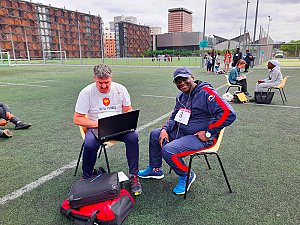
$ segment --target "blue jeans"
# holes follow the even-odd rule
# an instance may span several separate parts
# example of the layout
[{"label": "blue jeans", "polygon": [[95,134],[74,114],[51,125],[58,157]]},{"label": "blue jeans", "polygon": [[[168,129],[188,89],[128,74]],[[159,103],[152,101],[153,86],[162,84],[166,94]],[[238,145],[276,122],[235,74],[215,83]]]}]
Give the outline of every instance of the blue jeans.
[{"label": "blue jeans", "polygon": [[[166,161],[169,166],[174,170],[177,175],[182,176],[187,176],[187,170],[182,168],[183,167],[187,168],[187,167],[183,160],[180,156],[206,147],[206,142],[203,142],[194,135],[187,135],[185,136],[179,133],[176,138],[177,129],[169,133],[169,143],[160,148],[159,142],[160,128],[158,128],[151,131],[150,135],[149,148],[149,165],[153,168],[158,168],[162,166],[162,157]],[[178,166],[179,162],[182,166],[180,167]]]},{"label": "blue jeans", "polygon": [[[97,152],[102,142],[98,140],[92,132],[93,129],[88,129],[85,138],[84,142],[83,163],[82,165],[83,173],[82,177],[86,179],[91,177],[96,162],[97,156]],[[124,135],[120,135],[116,137],[113,138],[113,140],[124,142],[126,147],[126,154],[129,171],[130,174],[136,174],[138,173],[138,169],[139,153],[138,135],[137,131],[133,131],[135,132],[130,132]]]}]

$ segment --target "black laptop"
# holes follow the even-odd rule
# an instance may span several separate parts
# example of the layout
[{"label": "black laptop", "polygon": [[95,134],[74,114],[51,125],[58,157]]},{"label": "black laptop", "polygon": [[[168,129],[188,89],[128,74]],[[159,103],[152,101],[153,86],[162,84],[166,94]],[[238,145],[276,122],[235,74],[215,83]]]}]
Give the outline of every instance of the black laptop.
[{"label": "black laptop", "polygon": [[98,129],[94,129],[93,132],[96,137],[101,141],[105,141],[113,139],[113,137],[124,134],[136,130],[140,110],[134,110],[132,111],[112,116],[99,119],[98,120]]}]

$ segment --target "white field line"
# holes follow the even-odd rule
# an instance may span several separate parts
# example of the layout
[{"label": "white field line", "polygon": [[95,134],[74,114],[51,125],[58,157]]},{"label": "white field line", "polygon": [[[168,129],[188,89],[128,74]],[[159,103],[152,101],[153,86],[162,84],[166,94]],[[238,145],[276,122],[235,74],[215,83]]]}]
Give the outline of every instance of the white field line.
[{"label": "white field line", "polygon": [[[0,205],[3,205],[22,196],[24,194],[36,188],[46,182],[58,176],[63,173],[68,169],[74,168],[76,166],[77,160],[76,160],[74,161],[73,161],[69,164],[62,167],[54,171],[49,174],[44,176],[33,182],[17,190],[16,190],[9,194],[5,196],[0,198]],[[171,112],[168,113],[138,128],[138,131],[141,131],[153,125],[161,120],[170,116]]]},{"label": "white field line", "polygon": [[26,84],[40,83],[49,82],[56,81],[54,80],[42,80],[40,81],[29,82]]},{"label": "white field line", "polygon": [[46,88],[50,86],[47,86],[38,85],[30,84],[16,83],[10,83],[0,82],[0,85],[3,86],[11,86],[9,85],[14,86],[24,86],[35,87],[39,87]]},{"label": "white field line", "polygon": [[249,103],[244,103],[248,105],[262,106],[269,107],[284,108],[299,109],[300,109],[300,107],[296,106],[279,105],[275,105],[263,104]]}]

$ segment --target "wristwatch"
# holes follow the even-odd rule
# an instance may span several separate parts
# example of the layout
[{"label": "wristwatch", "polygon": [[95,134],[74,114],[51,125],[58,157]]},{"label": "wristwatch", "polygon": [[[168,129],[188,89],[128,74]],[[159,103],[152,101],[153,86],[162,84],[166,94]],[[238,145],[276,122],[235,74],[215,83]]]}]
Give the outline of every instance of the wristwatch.
[{"label": "wristwatch", "polygon": [[211,137],[211,133],[207,131],[206,132],[205,134],[206,138],[210,138]]}]

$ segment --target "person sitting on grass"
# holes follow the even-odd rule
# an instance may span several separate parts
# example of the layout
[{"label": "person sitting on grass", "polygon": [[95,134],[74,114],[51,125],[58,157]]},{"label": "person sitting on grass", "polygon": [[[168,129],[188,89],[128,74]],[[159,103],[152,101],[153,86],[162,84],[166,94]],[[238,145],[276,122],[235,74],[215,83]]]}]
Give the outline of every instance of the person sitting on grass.
[{"label": "person sitting on grass", "polygon": [[[176,104],[170,118],[163,127],[152,130],[150,134],[149,147],[149,164],[146,169],[139,171],[138,176],[142,178],[162,179],[164,175],[162,168],[162,157],[178,176],[178,182],[172,191],[177,195],[183,195],[185,191],[188,168],[182,159],[186,156],[201,149],[212,146],[215,142],[221,130],[225,127],[233,123],[236,118],[236,114],[234,110],[208,83],[195,80],[189,68],[185,67],[180,67],[173,72],[173,81],[180,91],[176,99]],[[189,181],[187,191],[196,178],[196,174],[192,170]]]},{"label": "person sitting on grass", "polygon": [[240,74],[240,69],[245,67],[246,63],[246,61],[241,59],[237,62],[236,66],[231,68],[230,71],[228,78],[230,83],[233,84],[237,84],[241,85],[241,91],[246,95],[249,97],[251,97],[249,93],[247,91],[247,85],[246,76]]},{"label": "person sitting on grass", "polygon": [[[12,122],[15,126],[15,130],[24,129],[30,128],[31,124],[23,123],[19,118],[12,114],[10,109],[8,105],[0,102],[0,126],[5,126],[10,122]],[[1,129],[0,132],[0,137],[12,137],[12,132],[7,129]]]},{"label": "person sitting on grass", "polygon": [[225,71],[220,69],[220,63],[217,63],[214,67],[214,74],[225,74]]}]

